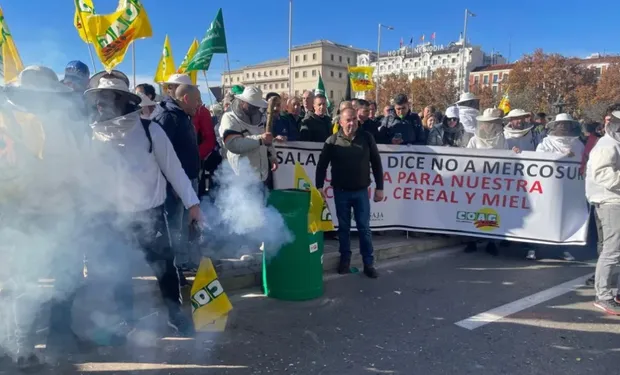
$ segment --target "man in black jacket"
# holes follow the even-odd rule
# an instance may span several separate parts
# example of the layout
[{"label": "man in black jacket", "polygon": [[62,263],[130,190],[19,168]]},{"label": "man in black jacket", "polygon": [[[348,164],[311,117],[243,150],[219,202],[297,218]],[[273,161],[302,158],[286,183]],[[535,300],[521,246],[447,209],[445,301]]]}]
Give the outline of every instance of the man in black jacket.
[{"label": "man in black jacket", "polygon": [[378,128],[379,124],[372,118],[370,116],[370,104],[367,100],[360,99],[358,102],[357,114],[357,118],[359,122],[359,126],[365,131],[369,133],[374,137],[376,142],[378,137]]},{"label": "man in black jacket", "polygon": [[394,99],[394,114],[387,115],[382,121],[380,131],[383,143],[394,144],[426,145],[426,136],[423,129],[421,120],[418,114],[410,111],[408,99],[406,95],[402,94],[398,94]]},{"label": "man in black jacket", "polygon": [[370,134],[359,127],[354,109],[348,108],[341,113],[340,120],[340,131],[328,138],[320,155],[316,170],[316,186],[326,200],[324,184],[328,167],[331,163],[332,186],[334,191],[334,199],[338,221],[338,229],[340,260],[338,270],[340,274],[350,273],[350,262],[351,258],[350,237],[351,209],[353,209],[360,242],[360,252],[363,259],[365,275],[371,278],[377,278],[378,274],[374,266],[372,235],[370,228],[370,205],[368,191],[371,182],[370,177],[371,166],[376,187],[374,195],[374,202],[383,202],[383,173],[380,155],[374,139]]},{"label": "man in black jacket", "polygon": [[[196,131],[191,119],[202,103],[199,90],[197,86],[182,84],[177,87],[174,97],[166,96],[157,106],[152,117],[152,121],[160,125],[166,133],[171,142],[185,172],[196,192],[198,191],[198,180],[200,168],[200,159]],[[181,268],[190,262],[189,255],[188,238],[189,228],[184,228],[188,214],[184,207],[182,202],[168,183],[167,196],[165,205],[175,252],[177,265]]]},{"label": "man in black jacket", "polygon": [[313,142],[325,142],[328,137],[332,134],[332,126],[331,119],[327,114],[327,108],[326,97],[321,94],[317,94],[314,98],[314,112],[307,112],[305,117],[302,121],[300,129],[300,141]]}]

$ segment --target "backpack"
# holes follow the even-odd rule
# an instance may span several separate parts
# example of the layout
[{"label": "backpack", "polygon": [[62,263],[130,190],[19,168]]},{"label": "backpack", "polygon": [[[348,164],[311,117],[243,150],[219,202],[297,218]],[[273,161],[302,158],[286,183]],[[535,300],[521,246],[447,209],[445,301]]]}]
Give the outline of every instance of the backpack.
[{"label": "backpack", "polygon": [[151,121],[152,120],[142,119],[141,117],[141,122],[146,134],[147,138],[149,142],[149,153],[152,153],[153,149],[153,143],[152,138],[149,127],[150,127]]}]

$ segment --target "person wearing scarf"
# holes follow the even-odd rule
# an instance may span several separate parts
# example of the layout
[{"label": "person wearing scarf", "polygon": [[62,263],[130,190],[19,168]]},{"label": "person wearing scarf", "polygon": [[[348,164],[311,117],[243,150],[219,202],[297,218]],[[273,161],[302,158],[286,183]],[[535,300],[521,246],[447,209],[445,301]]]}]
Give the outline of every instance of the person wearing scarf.
[{"label": "person wearing scarf", "polygon": [[511,149],[516,148],[522,151],[535,151],[537,146],[543,137],[543,134],[535,130],[535,124],[529,123],[527,119],[531,117],[531,114],[521,109],[513,109],[503,118],[509,121],[504,129],[504,135],[507,142]]},{"label": "person wearing scarf", "polygon": [[[546,126],[549,134],[540,142],[536,148],[536,152],[554,153],[569,156],[569,157],[576,156],[582,157],[585,151],[584,145],[579,138],[581,133],[581,126],[579,122],[574,120],[569,114],[561,113],[556,116],[554,121],[549,122]],[[528,252],[527,259],[536,260],[536,248],[532,247]],[[563,254],[563,259],[572,262],[575,258],[566,250]]]},{"label": "person wearing scarf", "polygon": [[597,143],[591,151],[586,170],[586,196],[589,202],[595,207],[596,213],[601,221],[603,244],[602,249],[597,262],[595,274],[595,287],[596,297],[593,305],[608,314],[615,315],[620,315],[620,297],[612,291],[620,281],[620,277],[612,275],[620,260],[620,213],[620,111],[613,111],[610,120],[605,129],[605,134]]},{"label": "person wearing scarf", "polygon": [[133,314],[132,268],[127,253],[135,248],[140,249],[155,273],[163,300],[168,312],[168,325],[183,336],[192,336],[195,331],[191,317],[181,310],[182,300],[174,254],[172,250],[164,207],[167,181],[188,211],[189,225],[203,220],[197,195],[179,160],[170,140],[162,128],[156,123],[141,119],[141,97],[129,91],[129,81],[126,75],[118,71],[95,74],[91,79],[90,89],[85,92],[85,98],[93,112],[91,157],[95,160],[89,181],[93,202],[99,202],[99,222],[93,235],[100,238],[88,262],[98,265],[92,270],[113,283],[114,295],[121,321],[120,328],[108,333],[112,341],[121,343],[125,341],[135,322]]},{"label": "person wearing scarf", "polygon": [[427,118],[432,127],[429,133],[427,144],[431,146],[464,147],[468,144],[465,140],[465,130],[459,119],[459,108],[456,106],[452,106],[447,108],[445,117],[444,117],[442,122],[435,123],[435,115],[428,115]]}]

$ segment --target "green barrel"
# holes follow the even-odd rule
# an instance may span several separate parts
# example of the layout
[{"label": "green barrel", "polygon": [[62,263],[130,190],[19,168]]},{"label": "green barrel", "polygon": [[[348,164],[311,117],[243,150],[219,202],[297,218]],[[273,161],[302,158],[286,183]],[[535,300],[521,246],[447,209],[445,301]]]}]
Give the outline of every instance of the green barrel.
[{"label": "green barrel", "polygon": [[265,294],[269,297],[284,300],[297,301],[318,298],[323,294],[323,269],[322,265],[323,255],[323,232],[308,233],[308,215],[310,204],[310,193],[302,190],[273,190],[269,195],[268,204],[277,209],[282,216],[287,227],[294,237],[294,241],[278,249],[271,249],[265,248],[263,254],[263,283]]}]

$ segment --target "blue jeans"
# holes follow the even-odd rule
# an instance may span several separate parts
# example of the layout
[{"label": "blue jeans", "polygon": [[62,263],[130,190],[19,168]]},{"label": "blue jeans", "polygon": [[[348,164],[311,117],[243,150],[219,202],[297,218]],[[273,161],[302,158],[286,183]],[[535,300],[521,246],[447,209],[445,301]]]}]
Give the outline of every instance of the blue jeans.
[{"label": "blue jeans", "polygon": [[352,254],[350,240],[351,214],[351,208],[353,210],[360,243],[360,251],[364,265],[372,265],[374,262],[372,239],[372,233],[370,229],[370,203],[367,189],[353,191],[349,191],[334,189],[334,198],[338,223],[339,249],[342,261],[350,261]]}]

